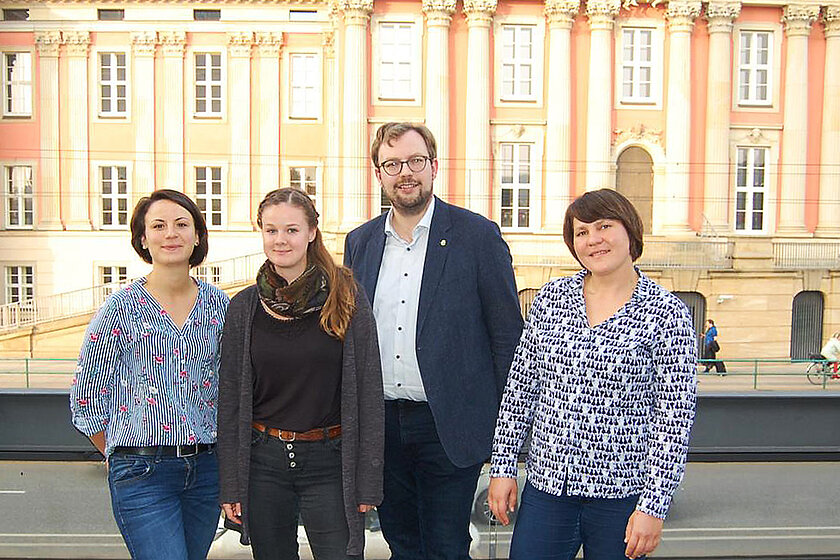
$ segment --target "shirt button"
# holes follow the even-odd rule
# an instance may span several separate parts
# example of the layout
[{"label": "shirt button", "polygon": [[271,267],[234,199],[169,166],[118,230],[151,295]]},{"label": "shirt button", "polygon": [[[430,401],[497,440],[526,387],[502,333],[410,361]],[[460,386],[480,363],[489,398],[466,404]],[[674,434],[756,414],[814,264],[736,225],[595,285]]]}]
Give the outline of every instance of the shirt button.
[{"label": "shirt button", "polygon": [[404,277],[407,277],[408,275],[408,273],[404,273]]},{"label": "shirt button", "polygon": [[401,304],[405,304],[405,300],[401,300]]},{"label": "shirt button", "polygon": [[397,383],[396,385],[397,387],[401,387],[402,385],[402,383]]},{"label": "shirt button", "polygon": [[402,331],[402,327],[397,327],[397,329],[398,331]]},{"label": "shirt button", "polygon": [[412,250],[410,249],[412,248],[408,247],[405,249],[410,252]]},{"label": "shirt button", "polygon": [[400,355],[396,355],[396,359],[400,359]]},{"label": "shirt button", "polygon": [[290,443],[288,443],[286,447],[290,450],[293,449],[293,445]]},{"label": "shirt button", "polygon": [[289,458],[293,458],[295,457],[295,453],[294,452],[290,452],[292,453],[289,453]]}]

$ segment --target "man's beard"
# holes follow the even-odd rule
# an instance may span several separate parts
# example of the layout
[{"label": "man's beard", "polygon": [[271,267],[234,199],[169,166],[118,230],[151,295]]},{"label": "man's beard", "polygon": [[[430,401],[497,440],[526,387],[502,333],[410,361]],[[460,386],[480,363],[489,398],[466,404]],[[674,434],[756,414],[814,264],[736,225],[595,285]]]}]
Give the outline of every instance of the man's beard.
[{"label": "man's beard", "polygon": [[[410,182],[406,182],[394,185],[394,196],[390,200],[393,207],[399,210],[402,214],[409,215],[416,215],[424,212],[432,195],[432,188],[425,192],[421,183]],[[403,184],[417,184],[417,193],[410,200],[400,196],[400,186]]]}]

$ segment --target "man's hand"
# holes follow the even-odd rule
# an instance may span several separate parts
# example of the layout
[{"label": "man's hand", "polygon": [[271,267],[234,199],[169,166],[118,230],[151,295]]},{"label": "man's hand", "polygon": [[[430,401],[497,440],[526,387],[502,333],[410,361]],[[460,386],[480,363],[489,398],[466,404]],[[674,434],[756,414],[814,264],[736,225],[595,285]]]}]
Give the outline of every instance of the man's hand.
[{"label": "man's hand", "polygon": [[626,557],[633,560],[644,555],[652,553],[659,544],[663,527],[663,520],[636,510],[630,517],[626,528],[625,539],[626,546],[625,553]]},{"label": "man's hand", "polygon": [[222,504],[222,509],[227,519],[234,523],[242,525],[241,516],[241,503],[237,502],[238,503],[226,503]]},{"label": "man's hand", "polygon": [[515,478],[499,478],[491,477],[488,493],[488,503],[494,515],[503,525],[507,526],[510,522],[508,513],[514,511],[517,505],[517,482]]}]

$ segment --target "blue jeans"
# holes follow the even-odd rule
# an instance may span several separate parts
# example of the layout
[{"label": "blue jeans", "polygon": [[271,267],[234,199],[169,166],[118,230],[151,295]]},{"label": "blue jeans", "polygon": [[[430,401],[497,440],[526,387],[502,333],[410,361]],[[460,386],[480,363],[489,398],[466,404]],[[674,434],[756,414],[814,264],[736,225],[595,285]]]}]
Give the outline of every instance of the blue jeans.
[{"label": "blue jeans", "polygon": [[543,492],[526,483],[521,499],[521,504],[516,520],[509,558],[513,560],[574,560],[582,544],[585,560],[626,560],[624,538],[629,517],[634,511],[639,496],[615,499],[605,499],[563,495],[557,496]]},{"label": "blue jeans", "polygon": [[349,536],[343,496],[341,453],[341,439],[314,441],[284,441],[253,431],[250,464],[248,519],[252,549],[255,560],[298,560],[298,523],[302,520],[315,560],[345,560],[349,558],[346,552]]},{"label": "blue jeans", "polygon": [[390,548],[393,560],[469,560],[470,537],[469,532],[470,514],[477,482],[482,464],[461,468],[454,465],[447,456],[439,439],[429,404],[400,400],[386,401],[385,419],[384,501],[378,508],[382,532]]},{"label": "blue jeans", "polygon": [[113,453],[108,460],[108,477],[114,516],[132,558],[138,560],[205,560],[213,540],[220,516],[218,482],[218,465],[215,450],[210,450],[188,458],[144,456]]}]

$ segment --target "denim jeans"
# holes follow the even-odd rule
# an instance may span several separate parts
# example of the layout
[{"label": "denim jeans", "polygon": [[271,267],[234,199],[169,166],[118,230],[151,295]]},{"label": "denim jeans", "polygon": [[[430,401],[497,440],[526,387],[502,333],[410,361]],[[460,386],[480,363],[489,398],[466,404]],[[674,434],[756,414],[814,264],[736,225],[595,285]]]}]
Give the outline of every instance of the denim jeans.
[{"label": "denim jeans", "polygon": [[447,456],[439,439],[429,404],[400,400],[386,401],[385,423],[384,501],[378,508],[382,533],[390,547],[392,560],[469,560],[470,537],[469,532],[470,515],[476,487],[482,464],[461,468],[454,465]]},{"label": "denim jeans", "polygon": [[305,442],[284,441],[253,431],[250,466],[248,521],[253,555],[256,560],[298,560],[297,526],[302,520],[315,560],[348,560],[346,552],[349,536],[344,506],[341,465],[341,439]]},{"label": "denim jeans", "polygon": [[213,540],[220,515],[218,499],[218,465],[215,450],[210,450],[188,458],[144,456],[113,453],[108,459],[108,477],[114,516],[132,558],[139,560],[205,560]]},{"label": "denim jeans", "polygon": [[516,520],[509,558],[513,560],[574,560],[582,544],[585,560],[626,560],[624,538],[629,517],[634,511],[639,496],[615,499],[590,498],[564,495],[557,496],[543,492],[526,483],[521,499],[521,504]]}]

